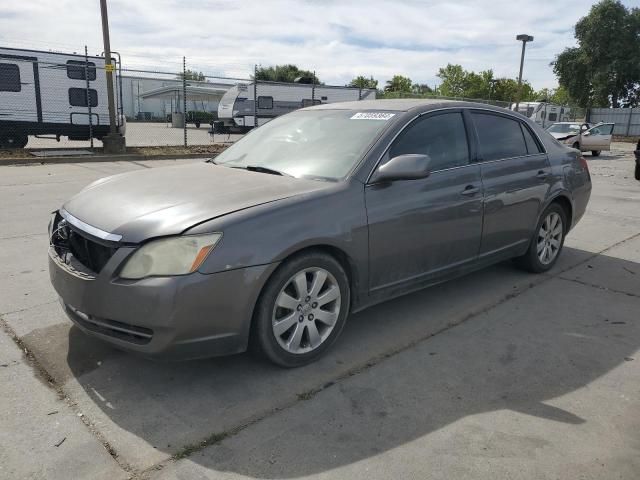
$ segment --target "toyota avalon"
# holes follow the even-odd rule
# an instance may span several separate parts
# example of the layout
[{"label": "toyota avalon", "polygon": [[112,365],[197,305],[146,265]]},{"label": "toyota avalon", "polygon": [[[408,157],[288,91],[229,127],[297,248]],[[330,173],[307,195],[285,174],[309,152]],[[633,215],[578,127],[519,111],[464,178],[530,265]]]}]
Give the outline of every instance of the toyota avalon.
[{"label": "toyota avalon", "polygon": [[253,131],[211,161],[131,172],[97,180],[63,204],[50,221],[49,275],[67,315],[82,331],[122,349],[153,357],[184,359],[239,353],[250,347],[280,366],[291,367],[307,364],[322,355],[336,341],[350,313],[403,294],[509,259],[531,272],[546,272],[557,262],[566,235],[583,215],[590,195],[591,181],[586,161],[577,150],[561,145],[534,123],[516,112],[481,104],[404,99],[365,101],[308,107],[277,118]]}]

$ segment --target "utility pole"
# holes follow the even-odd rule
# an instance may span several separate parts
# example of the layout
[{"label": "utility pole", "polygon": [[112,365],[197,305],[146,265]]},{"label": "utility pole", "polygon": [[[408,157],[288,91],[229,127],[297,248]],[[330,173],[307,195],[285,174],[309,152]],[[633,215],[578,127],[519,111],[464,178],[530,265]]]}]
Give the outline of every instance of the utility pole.
[{"label": "utility pole", "polygon": [[518,111],[521,98],[522,90],[522,82],[523,68],[526,46],[527,42],[532,42],[534,39],[534,37],[527,34],[521,34],[516,37],[517,40],[522,42],[522,49],[520,65],[518,81],[518,90],[516,100],[515,111]]},{"label": "utility pole", "polygon": [[111,55],[109,31],[107,8],[106,0],[100,0],[102,26],[105,61],[105,71],[107,86],[108,107],[109,115],[110,129],[109,134],[103,137],[103,147],[105,153],[126,153],[126,148],[125,138],[116,131],[116,119],[113,73],[115,69],[113,64]]}]

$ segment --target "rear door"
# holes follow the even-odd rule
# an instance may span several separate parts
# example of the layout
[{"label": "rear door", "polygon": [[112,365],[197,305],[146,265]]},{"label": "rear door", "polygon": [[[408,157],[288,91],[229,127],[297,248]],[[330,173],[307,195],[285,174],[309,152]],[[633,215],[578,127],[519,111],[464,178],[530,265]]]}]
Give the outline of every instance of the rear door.
[{"label": "rear door", "polygon": [[471,115],[477,135],[478,143],[478,162],[480,166],[484,191],[484,213],[482,241],[480,251],[480,258],[503,255],[507,256],[526,247],[531,238],[541,206],[547,195],[552,181],[550,164],[541,144],[528,126],[513,117],[496,112],[480,111],[473,111]]},{"label": "rear door", "polygon": [[612,133],[615,124],[611,123],[603,123],[589,129],[582,134],[581,144],[582,150],[587,151],[593,151],[610,150],[610,146],[612,139]]},{"label": "rear door", "polygon": [[37,122],[41,120],[41,115],[39,107],[39,90],[37,86],[37,71],[38,67],[35,57],[29,57],[0,54],[0,121],[25,122]]},{"label": "rear door", "polygon": [[470,162],[469,139],[462,112],[448,110],[419,117],[406,127],[392,144],[380,163],[382,165],[391,158],[404,154],[428,154],[431,158],[431,172],[428,178],[366,185],[365,193],[369,230],[370,288],[372,292],[396,286],[401,287],[427,280],[442,274],[447,270],[473,261],[477,258],[482,228],[482,189],[479,166]]}]

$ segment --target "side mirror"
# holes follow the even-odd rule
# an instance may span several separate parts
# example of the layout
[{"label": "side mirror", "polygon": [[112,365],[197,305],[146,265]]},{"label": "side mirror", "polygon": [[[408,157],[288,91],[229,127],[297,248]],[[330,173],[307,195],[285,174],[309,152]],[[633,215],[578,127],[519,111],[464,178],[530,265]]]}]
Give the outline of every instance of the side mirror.
[{"label": "side mirror", "polygon": [[589,131],[583,131],[582,135],[585,136],[590,136],[591,134],[591,132]]},{"label": "side mirror", "polygon": [[387,182],[399,180],[412,180],[425,178],[429,176],[431,159],[428,155],[418,154],[404,154],[392,158],[378,169],[371,178],[371,182],[377,183],[382,182]]}]

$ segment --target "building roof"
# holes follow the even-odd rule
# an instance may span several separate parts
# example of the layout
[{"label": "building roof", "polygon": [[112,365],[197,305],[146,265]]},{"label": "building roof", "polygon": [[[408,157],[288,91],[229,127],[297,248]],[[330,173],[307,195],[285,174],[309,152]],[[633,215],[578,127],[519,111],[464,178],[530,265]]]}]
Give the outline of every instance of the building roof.
[{"label": "building roof", "polygon": [[[192,85],[186,85],[186,93],[189,100],[203,101],[221,98],[228,89],[220,85],[212,86],[204,86],[200,85],[196,86]],[[144,99],[159,98],[169,98],[184,94],[182,85],[170,85],[149,90],[140,94],[140,97]]]}]

